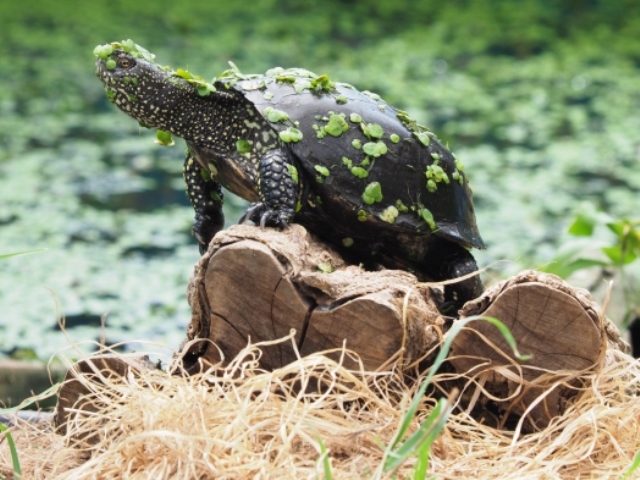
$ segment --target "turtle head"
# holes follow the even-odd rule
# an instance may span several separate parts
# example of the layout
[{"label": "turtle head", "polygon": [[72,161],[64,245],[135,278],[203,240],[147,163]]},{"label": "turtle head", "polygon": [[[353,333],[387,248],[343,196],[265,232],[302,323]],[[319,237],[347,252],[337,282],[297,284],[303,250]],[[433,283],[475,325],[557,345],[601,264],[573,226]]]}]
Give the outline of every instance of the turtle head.
[{"label": "turtle head", "polygon": [[180,74],[181,70],[175,72],[154,62],[154,56],[130,40],[98,46],[94,51],[96,58],[96,74],[103,83],[108,99],[121,110],[144,126],[164,130],[186,139],[193,137],[193,115],[209,107],[203,93],[215,92],[214,86],[191,76],[192,81]]}]

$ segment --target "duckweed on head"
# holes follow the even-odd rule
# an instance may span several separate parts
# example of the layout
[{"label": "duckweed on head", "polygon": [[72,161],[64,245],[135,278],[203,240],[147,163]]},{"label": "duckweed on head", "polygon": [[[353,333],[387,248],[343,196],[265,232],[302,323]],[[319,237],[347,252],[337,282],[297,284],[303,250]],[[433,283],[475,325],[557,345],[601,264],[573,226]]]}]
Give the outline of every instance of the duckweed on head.
[{"label": "duckweed on head", "polygon": [[175,143],[170,132],[159,130],[157,130],[156,135],[156,139],[155,143],[156,143],[162,146],[173,146]]},{"label": "duckweed on head", "polygon": [[252,147],[249,141],[245,139],[239,139],[236,143],[236,150],[240,153],[247,153],[251,152],[252,148]]}]

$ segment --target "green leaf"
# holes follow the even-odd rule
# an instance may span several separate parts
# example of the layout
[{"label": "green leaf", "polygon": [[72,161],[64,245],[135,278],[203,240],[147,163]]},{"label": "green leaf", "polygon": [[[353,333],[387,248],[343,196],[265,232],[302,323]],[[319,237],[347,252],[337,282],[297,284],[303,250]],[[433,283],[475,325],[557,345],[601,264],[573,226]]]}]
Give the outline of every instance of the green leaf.
[{"label": "green leaf", "polygon": [[351,122],[356,123],[361,123],[363,120],[361,116],[359,114],[355,113],[351,113],[349,118]]},{"label": "green leaf", "polygon": [[400,141],[400,137],[396,134],[391,134],[389,138],[392,143],[398,143]]},{"label": "green leaf", "polygon": [[581,270],[593,267],[598,267],[602,268],[607,266],[610,264],[604,261],[585,258],[580,258],[578,259],[567,263],[557,260],[546,265],[540,268],[540,271],[553,274],[565,279],[575,272]]},{"label": "green leaf", "polygon": [[605,225],[618,237],[618,243],[628,250],[633,251],[637,254],[640,253],[640,230],[638,227],[637,222],[633,222],[627,219],[623,219],[615,222],[609,222]]},{"label": "green leaf", "polygon": [[614,264],[618,266],[626,265],[635,261],[638,255],[634,252],[628,249],[624,249],[619,246],[614,246],[610,247],[604,247],[601,249]]},{"label": "green leaf", "polygon": [[568,233],[575,236],[592,236],[596,222],[596,218],[590,215],[583,213],[579,213],[571,224],[568,229]]}]

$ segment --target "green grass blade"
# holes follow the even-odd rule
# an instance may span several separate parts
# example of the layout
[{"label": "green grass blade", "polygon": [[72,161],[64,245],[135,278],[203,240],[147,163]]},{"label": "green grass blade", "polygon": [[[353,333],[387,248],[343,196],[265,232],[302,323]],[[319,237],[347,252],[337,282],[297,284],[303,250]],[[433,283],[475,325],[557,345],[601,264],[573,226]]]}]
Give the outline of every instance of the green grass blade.
[{"label": "green grass blade", "polygon": [[22,475],[21,467],[15,443],[11,434],[8,429],[5,425],[0,424],[0,432],[5,432],[9,447],[12,459],[13,466],[15,477],[19,480]]},{"label": "green grass blade", "polygon": [[0,409],[0,415],[8,415],[13,414],[22,409],[32,404],[50,397],[57,394],[62,382],[59,382],[50,387],[43,392],[27,399],[26,399],[17,406],[15,407]]},{"label": "green grass blade", "polygon": [[42,248],[38,249],[23,251],[14,252],[6,254],[0,254],[0,259],[8,258],[10,257],[22,255],[30,254],[46,250],[46,249]]},{"label": "green grass blade", "polygon": [[640,466],[640,449],[635,455],[633,460],[629,468],[624,474],[621,478],[620,480],[626,480],[631,477],[631,476]]},{"label": "green grass blade", "polygon": [[331,466],[329,458],[328,452],[324,443],[321,438],[318,437],[318,441],[320,448],[321,455],[317,462],[322,461],[323,465],[324,475],[325,480],[331,480],[333,479],[332,475]]},{"label": "green grass blade", "polygon": [[424,441],[417,451],[417,457],[418,459],[415,467],[414,476],[414,480],[424,480],[426,477],[429,464],[429,457],[431,446],[433,442]]},{"label": "green grass blade", "polygon": [[404,437],[411,423],[429,385],[431,380],[447,357],[454,339],[463,328],[472,321],[483,320],[488,322],[495,326],[501,332],[510,348],[512,349],[516,358],[521,361],[527,360],[532,357],[528,355],[523,355],[518,352],[516,342],[508,327],[499,320],[491,317],[475,316],[455,321],[446,336],[441,349],[436,358],[428,374],[421,385],[407,411],[403,417],[400,427],[387,451],[392,451]]},{"label": "green grass blade", "polygon": [[416,475],[418,475],[418,468],[424,472],[423,477],[417,476],[414,478],[424,478],[428,464],[428,454],[432,444],[443,430],[447,422],[451,412],[451,408],[447,405],[447,400],[443,398],[439,400],[435,407],[421,425],[419,429],[415,432],[394,452],[390,452],[387,456],[383,469],[384,472],[394,471],[408,458],[414,454],[419,453],[418,465],[416,467]]}]

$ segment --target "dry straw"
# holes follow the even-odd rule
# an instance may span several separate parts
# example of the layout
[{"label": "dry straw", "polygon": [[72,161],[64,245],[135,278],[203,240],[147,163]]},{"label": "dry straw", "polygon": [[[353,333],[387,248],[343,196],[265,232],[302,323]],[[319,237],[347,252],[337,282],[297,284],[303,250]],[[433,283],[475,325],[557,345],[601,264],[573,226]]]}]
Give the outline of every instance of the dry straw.
[{"label": "dry straw", "polygon": [[[11,430],[17,442],[25,479],[184,479],[325,478],[324,460],[327,454],[334,479],[390,477],[382,472],[386,446],[391,443],[420,384],[408,381],[391,367],[387,371],[370,372],[349,370],[321,354],[311,355],[270,373],[259,369],[260,345],[252,345],[243,350],[226,368],[213,367],[204,373],[189,377],[153,370],[115,380],[104,378],[102,383],[80,376],[97,411],[76,416],[69,424],[66,436],[56,435],[51,426],[18,421]],[[623,478],[640,447],[640,363],[629,356],[613,351],[608,365],[596,372],[585,372],[584,391],[544,431],[528,434],[501,431],[480,424],[462,410],[454,410],[430,451],[429,474],[437,478],[511,479],[578,478]],[[11,457],[4,437],[0,435],[0,478],[11,478]],[[437,402],[426,396],[410,429],[415,431]],[[394,473],[399,478],[412,478],[416,457],[411,457]],[[358,360],[354,354],[343,350],[340,355]],[[77,439],[92,437],[96,443],[82,443]],[[436,375],[432,383],[442,382],[445,377]]]}]

